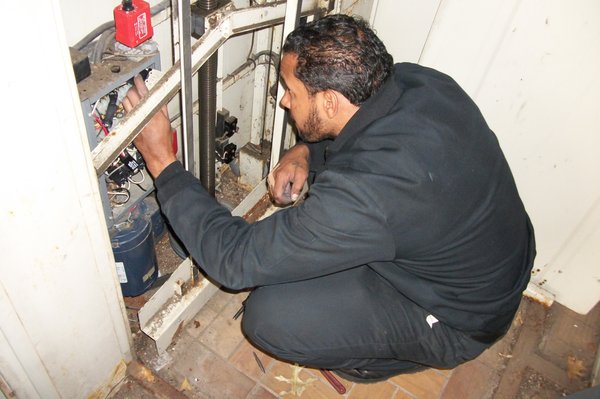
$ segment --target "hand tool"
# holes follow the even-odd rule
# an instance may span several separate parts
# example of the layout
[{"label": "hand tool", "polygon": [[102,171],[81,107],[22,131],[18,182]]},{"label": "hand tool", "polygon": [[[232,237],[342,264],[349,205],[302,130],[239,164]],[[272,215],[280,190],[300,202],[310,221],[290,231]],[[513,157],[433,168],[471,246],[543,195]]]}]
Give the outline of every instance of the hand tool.
[{"label": "hand tool", "polygon": [[323,369],[319,369],[325,378],[339,394],[344,394],[346,393],[346,389],[344,385],[335,377],[331,371]]}]

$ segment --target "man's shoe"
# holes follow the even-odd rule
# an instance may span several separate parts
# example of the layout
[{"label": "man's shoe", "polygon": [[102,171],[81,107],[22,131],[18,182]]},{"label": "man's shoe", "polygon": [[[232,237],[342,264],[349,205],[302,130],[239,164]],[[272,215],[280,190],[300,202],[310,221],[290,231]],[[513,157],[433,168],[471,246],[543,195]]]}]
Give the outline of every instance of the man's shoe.
[{"label": "man's shoe", "polygon": [[354,369],[338,369],[330,370],[342,378],[349,381],[357,383],[374,383],[384,381],[397,375],[417,372],[427,368],[424,366],[416,364],[413,366],[401,369],[391,370],[376,370]]}]

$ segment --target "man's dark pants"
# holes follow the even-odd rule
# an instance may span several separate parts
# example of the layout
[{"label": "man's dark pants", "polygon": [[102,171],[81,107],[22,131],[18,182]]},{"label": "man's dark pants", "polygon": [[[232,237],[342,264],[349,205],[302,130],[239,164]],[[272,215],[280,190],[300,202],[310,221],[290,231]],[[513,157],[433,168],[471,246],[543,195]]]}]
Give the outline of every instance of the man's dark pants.
[{"label": "man's dark pants", "polygon": [[278,358],[310,367],[333,369],[361,369],[377,371],[400,371],[414,368],[415,363],[437,368],[452,368],[479,355],[489,345],[475,341],[461,332],[443,324],[396,290],[369,267],[362,266],[323,277],[291,283],[266,286],[255,289],[247,299],[243,322],[244,333],[255,345]]}]

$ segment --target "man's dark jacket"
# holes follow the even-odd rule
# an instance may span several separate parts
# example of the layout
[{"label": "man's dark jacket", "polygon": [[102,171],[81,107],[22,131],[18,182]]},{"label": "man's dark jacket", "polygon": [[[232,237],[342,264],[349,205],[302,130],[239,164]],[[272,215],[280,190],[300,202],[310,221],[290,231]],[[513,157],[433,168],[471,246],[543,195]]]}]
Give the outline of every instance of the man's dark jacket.
[{"label": "man's dark jacket", "polygon": [[377,93],[361,106],[335,140],[310,145],[313,179],[308,198],[298,207],[285,209],[259,222],[248,224],[210,198],[197,180],[176,162],[163,171],[156,181],[158,197],[166,217],[183,243],[207,274],[226,287],[237,289],[309,279],[364,265],[370,267],[399,291],[444,323],[477,336],[494,335],[507,329],[527,284],[535,252],[533,230],[516,188],[511,172],[495,137],[475,104],[451,78],[432,69],[408,63],[396,65],[393,74]]}]

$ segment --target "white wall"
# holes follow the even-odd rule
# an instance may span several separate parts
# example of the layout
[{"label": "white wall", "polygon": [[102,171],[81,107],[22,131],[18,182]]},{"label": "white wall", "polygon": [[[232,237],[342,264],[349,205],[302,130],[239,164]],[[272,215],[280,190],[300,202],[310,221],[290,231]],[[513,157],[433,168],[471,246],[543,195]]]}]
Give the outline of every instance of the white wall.
[{"label": "white wall", "polygon": [[426,42],[441,0],[422,0],[418,1],[406,0],[376,0],[371,15],[371,23],[373,28],[384,43],[388,51],[394,58],[394,62],[418,62]]},{"label": "white wall", "polygon": [[589,311],[600,298],[600,252],[598,244],[600,237],[600,114],[599,110],[600,96],[600,2],[593,0],[498,0],[481,2],[477,0],[443,0],[420,62],[447,73],[456,79],[475,100],[498,137],[510,164],[522,197],[536,229],[538,253],[532,281],[556,295],[556,300],[581,313]]},{"label": "white wall", "polygon": [[[130,334],[115,274],[114,261],[100,203],[96,178],[93,170],[61,19],[58,1],[6,2],[3,10],[10,16],[0,26],[3,48],[12,58],[1,63],[0,91],[3,96],[3,154],[0,158],[3,174],[0,204],[0,373],[20,398],[80,398],[95,394],[101,397],[114,379],[124,375],[124,361],[130,360]],[[28,21],[27,29],[23,29],[22,21]]]}]

